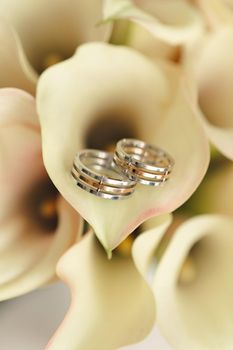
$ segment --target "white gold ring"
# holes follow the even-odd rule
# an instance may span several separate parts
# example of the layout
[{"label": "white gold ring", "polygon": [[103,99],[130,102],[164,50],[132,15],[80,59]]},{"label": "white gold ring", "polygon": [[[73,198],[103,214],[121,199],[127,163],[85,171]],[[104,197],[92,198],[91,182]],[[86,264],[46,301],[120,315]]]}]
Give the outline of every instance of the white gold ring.
[{"label": "white gold ring", "polygon": [[103,198],[115,200],[126,198],[131,195],[134,191],[136,184],[135,180],[131,180],[121,172],[121,170],[117,167],[113,161],[113,154],[111,153],[97,150],[88,149],[78,152],[73,163],[73,165],[71,173],[76,182],[77,186],[90,193]]},{"label": "white gold ring", "polygon": [[169,179],[172,170],[174,165],[174,161],[170,155],[163,150],[152,145],[146,143],[142,141],[134,139],[121,139],[117,144],[113,159],[115,163],[127,177],[131,180],[145,185],[156,186],[160,186]]}]

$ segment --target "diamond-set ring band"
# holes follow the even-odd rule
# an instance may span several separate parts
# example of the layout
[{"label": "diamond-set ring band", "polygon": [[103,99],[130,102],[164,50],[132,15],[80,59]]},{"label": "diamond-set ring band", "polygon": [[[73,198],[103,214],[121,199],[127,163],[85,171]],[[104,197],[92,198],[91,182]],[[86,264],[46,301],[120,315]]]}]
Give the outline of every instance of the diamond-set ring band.
[{"label": "diamond-set ring band", "polygon": [[133,194],[137,183],[152,186],[160,186],[169,180],[170,175],[174,165],[174,161],[168,153],[159,148],[153,146],[142,141],[133,139],[122,139],[117,143],[115,153],[111,153],[103,151],[90,149],[83,150],[77,153],[74,160],[71,173],[78,187],[99,197],[115,200],[126,198]]}]

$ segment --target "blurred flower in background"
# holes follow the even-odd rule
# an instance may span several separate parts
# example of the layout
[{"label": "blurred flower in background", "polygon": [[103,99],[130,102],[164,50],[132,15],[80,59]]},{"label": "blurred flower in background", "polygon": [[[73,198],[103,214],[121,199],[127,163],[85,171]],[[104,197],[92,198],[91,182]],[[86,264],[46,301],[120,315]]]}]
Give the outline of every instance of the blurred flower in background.
[{"label": "blurred flower in background", "polygon": [[102,19],[102,0],[88,1],[75,1],[71,0],[47,1],[43,0],[32,2],[28,0],[21,1],[15,0],[8,1],[0,0],[0,11],[1,23],[0,28],[1,44],[1,53],[0,64],[1,70],[0,87],[15,87],[22,88],[31,93],[35,92],[36,84],[39,75],[49,66],[64,60],[72,56],[78,46],[89,41],[106,41],[110,33],[111,27],[107,25],[98,26],[97,23]]},{"label": "blurred flower in background", "polygon": [[196,39],[198,35],[202,32],[203,26],[202,18],[196,8],[187,0],[168,0],[166,3],[161,0],[154,1],[146,0],[105,0],[104,13],[104,17],[109,20],[124,19],[134,22],[146,29],[156,37],[168,43],[175,44],[187,43],[188,41]]},{"label": "blurred flower in background", "polygon": [[0,154],[0,179],[2,186],[1,190],[0,237],[0,248],[1,252],[0,269],[1,273],[0,288],[0,299],[3,300],[23,294],[57,279],[55,272],[57,261],[66,250],[78,240],[82,227],[82,221],[80,217],[60,195],[52,183],[47,174],[42,161],[40,128],[35,107],[35,101],[33,97],[24,91],[13,88],[2,88],[0,92],[1,107],[0,124],[1,147]]},{"label": "blurred flower in background", "polygon": [[[66,317],[45,348],[53,350],[112,350],[141,341],[142,349],[149,349],[149,343],[143,343],[155,324],[173,350],[233,349],[232,291],[233,207],[233,109],[232,105],[233,19],[231,1],[152,0],[58,1],[9,1],[0,1],[0,101],[0,181],[1,185],[0,240],[0,300],[9,299],[60,279],[66,283],[71,292],[71,302]],[[167,150],[175,158],[175,166],[170,181],[164,186],[156,189],[140,186],[132,197],[123,201],[108,201],[94,196],[76,187],[70,174],[75,152],[84,148],[113,149],[117,141],[125,137],[138,138]],[[59,323],[57,319],[52,328],[38,346],[43,346]]]}]

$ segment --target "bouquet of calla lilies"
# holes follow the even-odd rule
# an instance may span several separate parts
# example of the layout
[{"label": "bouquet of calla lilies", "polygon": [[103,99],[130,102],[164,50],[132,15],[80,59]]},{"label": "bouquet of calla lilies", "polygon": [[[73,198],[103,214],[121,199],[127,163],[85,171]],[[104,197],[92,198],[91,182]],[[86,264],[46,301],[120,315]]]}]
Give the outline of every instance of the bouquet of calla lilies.
[{"label": "bouquet of calla lilies", "polygon": [[[0,269],[0,302],[17,297],[60,280],[70,289],[72,301],[64,320],[46,345],[45,350],[114,350],[143,341],[156,326],[172,350],[233,350],[233,65],[233,0],[34,0],[0,0]],[[155,341],[152,349],[160,349]]]}]

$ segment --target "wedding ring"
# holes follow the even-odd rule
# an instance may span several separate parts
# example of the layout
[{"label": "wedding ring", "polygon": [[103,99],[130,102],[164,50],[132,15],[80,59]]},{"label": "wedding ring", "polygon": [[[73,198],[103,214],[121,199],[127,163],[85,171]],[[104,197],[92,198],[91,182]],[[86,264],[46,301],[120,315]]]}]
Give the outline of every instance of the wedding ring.
[{"label": "wedding ring", "polygon": [[160,186],[169,179],[172,169],[174,165],[174,161],[170,155],[163,150],[152,145],[146,143],[142,141],[134,139],[121,139],[117,144],[113,159],[115,163],[129,179],[145,185],[156,186]]},{"label": "wedding ring", "polygon": [[77,186],[88,192],[100,197],[114,200],[126,198],[133,193],[136,185],[135,181],[131,180],[123,174],[113,161],[113,154],[111,153],[97,150],[87,149],[79,152],[75,157],[71,173],[76,182]]}]

